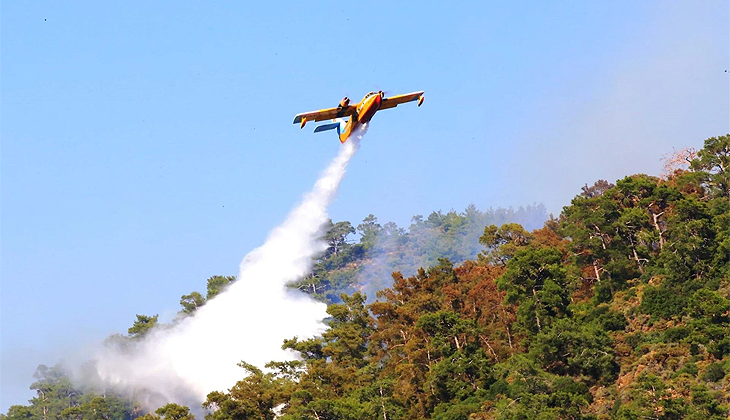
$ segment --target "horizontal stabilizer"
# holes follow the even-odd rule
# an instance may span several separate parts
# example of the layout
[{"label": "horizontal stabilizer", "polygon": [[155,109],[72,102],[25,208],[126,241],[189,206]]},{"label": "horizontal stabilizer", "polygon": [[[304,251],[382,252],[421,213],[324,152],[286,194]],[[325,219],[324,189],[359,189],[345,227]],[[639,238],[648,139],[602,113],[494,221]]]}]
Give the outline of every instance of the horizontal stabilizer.
[{"label": "horizontal stabilizer", "polygon": [[336,129],[338,135],[340,135],[345,129],[347,123],[341,118],[336,118],[333,123],[325,124],[319,126],[315,128],[314,132],[316,133],[318,132]]},{"label": "horizontal stabilizer", "polygon": [[338,129],[338,133],[339,131],[340,124],[339,122],[335,122],[335,123],[321,125],[315,128],[314,133],[335,129]]}]

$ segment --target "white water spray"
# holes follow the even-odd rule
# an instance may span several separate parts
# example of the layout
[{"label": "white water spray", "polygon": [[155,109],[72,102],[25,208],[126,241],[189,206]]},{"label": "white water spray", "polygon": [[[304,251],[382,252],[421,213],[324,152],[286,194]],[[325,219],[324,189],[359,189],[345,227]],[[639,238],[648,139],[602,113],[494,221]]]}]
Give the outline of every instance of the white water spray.
[{"label": "white water spray", "polygon": [[146,395],[149,410],[171,401],[182,403],[201,403],[212,390],[226,391],[246,374],[236,364],[242,360],[260,367],[272,360],[293,360],[293,354],[280,348],[284,339],[312,337],[323,331],[326,306],[297,291],[287,290],[286,284],[301,278],[311,271],[312,258],[326,249],[327,245],[321,238],[323,225],[328,221],[326,209],[333,199],[350,160],[359,147],[362,131],[343,145],[339,153],[298,207],[292,210],[285,221],[271,232],[263,245],[247,254],[241,263],[237,282],[196,311],[194,315],[170,327],[153,329],[131,352],[107,348],[98,356],[96,370],[103,383],[135,392],[137,396]]}]

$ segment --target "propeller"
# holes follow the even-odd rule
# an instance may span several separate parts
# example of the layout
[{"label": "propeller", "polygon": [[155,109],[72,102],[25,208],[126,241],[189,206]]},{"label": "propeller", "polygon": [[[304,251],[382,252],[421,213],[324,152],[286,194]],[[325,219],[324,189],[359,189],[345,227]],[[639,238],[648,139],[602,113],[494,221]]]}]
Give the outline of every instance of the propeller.
[{"label": "propeller", "polygon": [[380,90],[376,84],[374,92],[382,92],[386,97],[392,92],[389,90],[381,89]]}]

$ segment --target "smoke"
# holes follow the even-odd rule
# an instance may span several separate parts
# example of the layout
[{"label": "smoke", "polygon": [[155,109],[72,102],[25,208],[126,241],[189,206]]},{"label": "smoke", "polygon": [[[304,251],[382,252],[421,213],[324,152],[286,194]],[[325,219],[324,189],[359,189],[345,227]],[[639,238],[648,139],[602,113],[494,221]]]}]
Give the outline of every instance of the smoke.
[{"label": "smoke", "polygon": [[546,207],[540,203],[516,209],[499,207],[482,211],[470,204],[463,212],[449,211],[448,213],[434,212],[424,219],[421,215],[413,216],[411,225],[406,229],[399,227],[392,221],[380,227],[374,243],[368,251],[367,259],[357,277],[358,289],[366,294],[368,302],[374,302],[378,291],[392,286],[392,272],[400,272],[405,278],[415,275],[419,268],[428,268],[438,264],[440,258],[447,258],[457,266],[467,260],[475,260],[484,247],[478,240],[484,233],[485,226],[494,225],[500,226],[507,223],[518,223],[530,231],[542,227],[548,218]]},{"label": "smoke", "polygon": [[244,376],[244,371],[236,365],[242,360],[260,367],[272,360],[293,360],[295,354],[281,349],[282,340],[296,336],[301,338],[315,336],[323,331],[326,305],[313,300],[299,291],[287,289],[285,285],[310,273],[313,258],[328,247],[321,238],[323,225],[328,221],[327,208],[333,199],[350,160],[358,149],[362,130],[342,146],[338,154],[300,204],[290,212],[285,221],[271,232],[264,244],[243,257],[237,282],[196,311],[194,315],[173,324],[154,329],[131,348],[107,347],[99,353],[95,366],[96,374],[103,385],[133,393],[137,399],[143,398],[147,409],[152,409],[171,401],[194,406],[203,402],[210,391],[226,391]]}]

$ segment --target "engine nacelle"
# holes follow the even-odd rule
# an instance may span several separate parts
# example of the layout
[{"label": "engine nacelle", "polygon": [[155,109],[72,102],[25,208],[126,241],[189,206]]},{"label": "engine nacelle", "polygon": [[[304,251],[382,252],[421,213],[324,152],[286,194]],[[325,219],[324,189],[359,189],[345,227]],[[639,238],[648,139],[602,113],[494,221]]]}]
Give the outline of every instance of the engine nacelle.
[{"label": "engine nacelle", "polygon": [[339,106],[339,108],[344,108],[350,105],[350,99],[346,96],[340,101]]}]

